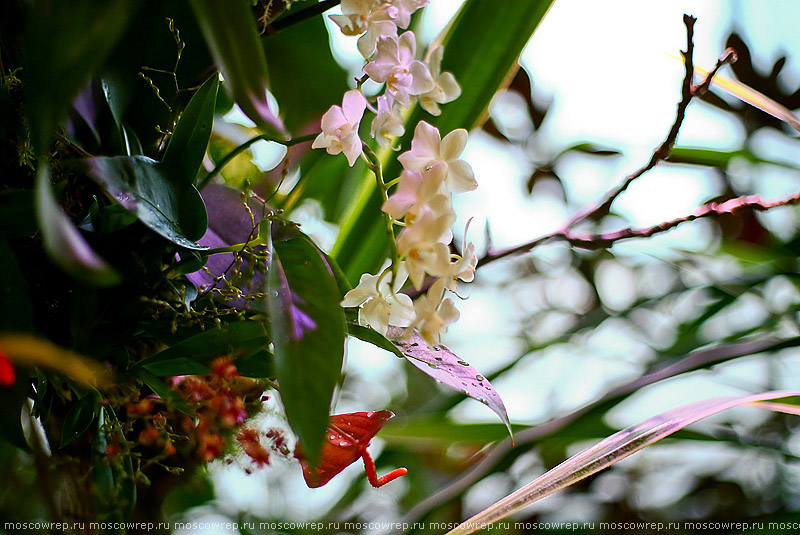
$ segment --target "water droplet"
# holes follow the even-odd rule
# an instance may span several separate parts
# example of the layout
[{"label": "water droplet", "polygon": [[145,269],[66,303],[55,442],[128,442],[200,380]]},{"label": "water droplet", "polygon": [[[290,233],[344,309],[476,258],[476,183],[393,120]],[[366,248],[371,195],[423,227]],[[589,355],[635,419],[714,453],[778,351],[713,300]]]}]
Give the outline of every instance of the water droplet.
[{"label": "water droplet", "polygon": [[445,360],[441,357],[435,357],[435,360],[440,361],[442,361]]},{"label": "water droplet", "polygon": [[475,378],[479,381],[484,381],[485,379],[482,375],[478,374]]},{"label": "water droplet", "polygon": [[441,349],[441,347],[439,346],[435,346],[433,347],[434,351],[440,351]]},{"label": "water droplet", "polygon": [[465,361],[461,360],[458,360],[457,363],[464,366],[469,366],[469,363]]}]

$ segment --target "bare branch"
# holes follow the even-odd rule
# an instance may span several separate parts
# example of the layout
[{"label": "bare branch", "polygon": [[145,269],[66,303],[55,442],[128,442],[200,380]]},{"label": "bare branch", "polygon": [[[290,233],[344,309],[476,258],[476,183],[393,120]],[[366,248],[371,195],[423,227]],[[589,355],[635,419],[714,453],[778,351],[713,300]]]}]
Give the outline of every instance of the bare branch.
[{"label": "bare branch", "polygon": [[576,234],[571,230],[575,225],[588,219],[598,219],[608,214],[613,203],[634,181],[652,169],[660,162],[667,158],[675,142],[684,119],[686,110],[693,97],[706,92],[713,78],[721,67],[736,60],[735,50],[729,48],[719,59],[714,68],[699,85],[695,86],[693,80],[694,69],[693,62],[693,28],[696,18],[684,14],[684,21],[687,31],[687,48],[683,55],[685,68],[680,101],[677,107],[675,119],[665,139],[655,150],[647,163],[624,179],[622,183],[610,191],[599,201],[579,211],[569,219],[561,229],[516,246],[495,252],[490,248],[477,264],[481,266],[508,256],[529,251],[545,242],[557,240],[567,242],[574,246],[587,249],[600,249],[609,247],[617,241],[630,238],[649,237],[673,228],[684,222],[707,216],[731,212],[747,207],[759,210],[764,210],[775,206],[798,203],[796,196],[776,203],[765,204],[756,197],[745,197],[720,204],[713,203],[705,205],[690,215],[647,228],[641,229],[629,228],[606,234]]},{"label": "bare branch", "polygon": [[693,59],[693,30],[696,18],[685,14],[683,19],[687,32],[687,50],[681,53],[684,59],[685,70],[681,92],[681,99],[678,104],[675,119],[665,139],[653,153],[649,161],[645,165],[626,177],[624,181],[614,189],[607,193],[601,202],[578,212],[566,223],[565,230],[569,229],[579,222],[589,218],[598,218],[607,214],[616,198],[621,194],[638,178],[656,166],[658,162],[666,158],[678,135],[680,128],[685,117],[685,112],[694,95],[693,86],[693,76],[694,72]]},{"label": "bare branch", "polygon": [[647,238],[674,228],[683,223],[705,217],[731,214],[748,209],[752,210],[765,211],[774,207],[792,205],[800,202],[800,191],[792,196],[778,201],[764,202],[756,195],[739,197],[720,203],[713,202],[703,205],[690,215],[678,218],[650,227],[639,229],[628,228],[608,233],[581,236],[575,235],[570,232],[558,237],[577,247],[587,249],[602,249],[610,247],[617,241],[633,238]]}]

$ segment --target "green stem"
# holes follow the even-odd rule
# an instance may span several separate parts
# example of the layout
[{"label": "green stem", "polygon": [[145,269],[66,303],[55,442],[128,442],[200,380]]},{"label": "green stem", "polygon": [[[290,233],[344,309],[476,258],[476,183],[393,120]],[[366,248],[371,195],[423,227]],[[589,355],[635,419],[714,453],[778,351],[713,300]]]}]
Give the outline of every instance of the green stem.
[{"label": "green stem", "polygon": [[277,143],[282,144],[288,147],[315,139],[319,135],[315,133],[291,139],[287,141],[276,139],[267,134],[262,134],[248,140],[237,147],[227,154],[203,180],[198,184],[198,189],[201,190],[215,177],[219,174],[226,165],[242,152],[258,141],[264,140],[269,141],[273,141]]},{"label": "green stem", "polygon": [[[368,145],[365,142],[362,146],[363,153],[367,162],[368,168],[373,172],[384,203],[388,200],[388,186],[384,183],[381,163],[379,159]],[[394,231],[393,220],[389,214],[382,211],[382,213],[390,240],[390,248],[392,275],[392,285],[394,284],[399,258]]]}]

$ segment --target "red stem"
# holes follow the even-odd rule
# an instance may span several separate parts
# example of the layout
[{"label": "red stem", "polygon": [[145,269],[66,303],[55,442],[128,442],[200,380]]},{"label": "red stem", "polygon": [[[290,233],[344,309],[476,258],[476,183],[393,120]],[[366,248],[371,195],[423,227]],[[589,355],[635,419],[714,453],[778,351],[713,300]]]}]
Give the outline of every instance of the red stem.
[{"label": "red stem", "polygon": [[375,465],[373,460],[366,449],[362,450],[361,456],[363,460],[368,480],[373,487],[378,488],[408,473],[406,468],[402,467],[396,469],[381,477],[377,476]]}]

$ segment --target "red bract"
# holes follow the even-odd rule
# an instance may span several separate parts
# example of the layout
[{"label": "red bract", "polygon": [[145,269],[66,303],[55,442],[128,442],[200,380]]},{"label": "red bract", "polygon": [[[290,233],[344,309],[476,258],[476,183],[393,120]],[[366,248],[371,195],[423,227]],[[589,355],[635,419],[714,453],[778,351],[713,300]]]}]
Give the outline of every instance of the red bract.
[{"label": "red bract", "polygon": [[312,467],[307,463],[298,447],[295,453],[301,462],[306,483],[311,488],[316,488],[324,485],[360,457],[363,461],[370,484],[377,488],[407,473],[407,468],[398,468],[381,477],[377,476],[374,463],[367,450],[370,441],[390,418],[395,415],[390,411],[377,411],[349,413],[331,416],[326,439],[321,452],[318,467]]},{"label": "red bract", "polygon": [[16,377],[14,368],[12,364],[6,355],[0,349],[0,386],[10,386],[14,384]]}]

